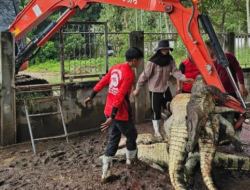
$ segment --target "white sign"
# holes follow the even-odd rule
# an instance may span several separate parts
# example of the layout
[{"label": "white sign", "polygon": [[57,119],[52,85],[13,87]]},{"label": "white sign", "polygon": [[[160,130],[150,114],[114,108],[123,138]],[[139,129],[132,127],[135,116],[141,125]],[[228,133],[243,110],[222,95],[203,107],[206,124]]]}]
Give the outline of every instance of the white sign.
[{"label": "white sign", "polygon": [[38,17],[42,14],[42,12],[39,6],[37,5],[36,5],[32,8],[37,18]]}]

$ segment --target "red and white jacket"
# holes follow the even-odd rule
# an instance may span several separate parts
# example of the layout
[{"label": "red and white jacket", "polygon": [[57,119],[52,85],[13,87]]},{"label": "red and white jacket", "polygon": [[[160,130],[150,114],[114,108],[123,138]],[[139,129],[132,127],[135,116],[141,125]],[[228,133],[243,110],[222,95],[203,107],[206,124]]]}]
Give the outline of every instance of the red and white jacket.
[{"label": "red and white jacket", "polygon": [[116,120],[120,120],[127,121],[131,115],[131,108],[129,100],[129,96],[131,92],[133,84],[134,84],[135,77],[134,73],[127,63],[123,63],[115,65],[109,71],[96,85],[93,90],[97,92],[101,91],[108,83],[109,87],[104,114],[110,117],[111,117],[112,109],[114,108],[118,108],[118,110],[115,117]]}]

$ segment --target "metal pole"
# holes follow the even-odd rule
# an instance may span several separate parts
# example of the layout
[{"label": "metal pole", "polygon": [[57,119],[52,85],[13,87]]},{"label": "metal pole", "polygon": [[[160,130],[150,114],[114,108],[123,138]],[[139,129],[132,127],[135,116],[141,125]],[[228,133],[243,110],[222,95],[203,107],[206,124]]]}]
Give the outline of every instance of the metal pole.
[{"label": "metal pole", "polygon": [[141,31],[143,31],[143,10],[141,10]]},{"label": "metal pole", "polygon": [[237,97],[239,98],[242,105],[244,109],[247,109],[246,105],[243,99],[237,86],[234,80],[231,72],[229,66],[228,66],[224,68],[226,69],[226,70],[231,82],[232,83],[236,93]]},{"label": "metal pole", "polygon": [[207,33],[211,41],[211,44],[218,60],[218,62],[221,66],[225,68],[232,84],[236,94],[240,101],[244,109],[246,109],[246,106],[241,95],[230,70],[228,61],[221,47],[217,37],[210,21],[208,16],[206,15],[200,15],[200,20],[206,33]]},{"label": "metal pole", "polygon": [[107,22],[105,22],[104,25],[104,33],[105,47],[105,54],[106,58],[105,56],[106,69],[106,73],[108,73],[108,68],[109,70],[108,65],[108,33]]},{"label": "metal pole", "polygon": [[135,9],[136,13],[135,11],[136,24],[136,31],[138,31],[138,20],[137,9]]},{"label": "metal pole", "polygon": [[[64,45],[63,34],[62,27],[59,31],[60,47],[60,52],[61,68],[61,80],[64,84],[65,82],[65,72],[64,57]],[[63,92],[63,99],[67,98],[66,97],[66,86],[64,86],[62,90]]]},{"label": "metal pole", "polygon": [[[144,87],[140,89],[140,93],[138,97],[138,98],[135,99],[135,119],[137,123],[141,123],[145,122],[146,106],[146,93],[145,84]],[[142,31],[134,31],[130,33],[129,41],[130,39],[130,46],[136,47],[143,51],[144,51],[144,32]],[[138,78],[143,71],[144,69],[144,62],[142,62],[140,66],[137,68],[135,73],[136,75],[136,82]]]},{"label": "metal pole", "polygon": [[24,100],[25,110],[27,120],[28,124],[29,131],[32,145],[34,154],[36,155],[36,147],[35,147],[33,135],[32,131],[29,117],[28,108],[26,100]]},{"label": "metal pole", "polygon": [[64,118],[61,105],[59,98],[57,98],[59,108],[60,114],[61,112],[61,117],[63,125],[64,131],[66,138],[67,144],[68,142],[68,136],[66,126],[64,120]]}]

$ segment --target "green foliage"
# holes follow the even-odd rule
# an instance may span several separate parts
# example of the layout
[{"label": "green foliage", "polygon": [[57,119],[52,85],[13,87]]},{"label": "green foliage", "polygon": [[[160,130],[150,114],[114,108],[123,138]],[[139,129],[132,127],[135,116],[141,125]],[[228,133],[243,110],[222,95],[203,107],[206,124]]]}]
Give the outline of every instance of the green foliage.
[{"label": "green foliage", "polygon": [[200,4],[200,11],[209,15],[212,23],[215,28],[216,32],[246,32],[246,4],[245,6],[246,1],[244,0],[202,0]]},{"label": "green foliage", "polygon": [[[74,74],[72,70],[69,70],[70,63],[72,68],[74,66],[76,69],[80,67],[84,69],[89,68],[94,68],[99,67],[97,68],[102,68],[102,71],[105,72],[105,58],[100,58],[100,57],[96,59],[95,58],[83,60],[79,61],[80,60],[75,60],[74,63],[70,62],[66,60],[64,64],[65,64],[65,72],[68,74]],[[60,72],[61,67],[60,66],[60,61],[56,60],[48,60],[44,62],[39,64],[32,65],[32,66],[28,68],[28,71],[37,72]],[[118,57],[119,56],[115,57],[111,56],[113,57],[109,57],[109,67],[111,67],[116,64],[125,62],[125,60],[124,56]],[[97,74],[93,72],[94,73],[87,73],[90,74]]]},{"label": "green foliage", "polygon": [[60,70],[60,62],[57,60],[47,60],[43,62],[37,62],[39,63],[30,66],[27,71],[42,72],[59,72]]},{"label": "green foliage", "polygon": [[85,48],[84,46],[85,40],[83,36],[80,35],[82,34],[70,34],[72,35],[67,35],[65,40],[64,43],[64,51],[68,53],[66,54],[71,56],[69,57],[74,57],[76,53],[77,55],[79,52],[80,51],[84,52],[84,48]]},{"label": "green foliage", "polygon": [[49,41],[40,49],[39,56],[35,56],[35,58],[30,61],[30,64],[33,65],[33,64],[46,62],[46,60],[58,58],[57,59],[59,58],[59,53],[58,49],[53,41]]},{"label": "green foliage", "polygon": [[172,55],[175,60],[177,66],[179,66],[179,65],[183,60],[187,58],[187,51],[183,43],[179,37],[175,42],[174,48],[175,47],[173,52],[171,53]]}]

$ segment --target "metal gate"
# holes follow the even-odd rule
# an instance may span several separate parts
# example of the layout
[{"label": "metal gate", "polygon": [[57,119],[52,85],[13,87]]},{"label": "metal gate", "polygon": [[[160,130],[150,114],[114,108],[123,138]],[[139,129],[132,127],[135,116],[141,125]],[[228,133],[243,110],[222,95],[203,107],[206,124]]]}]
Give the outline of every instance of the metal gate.
[{"label": "metal gate", "polygon": [[105,74],[108,70],[108,53],[107,30],[107,22],[67,22],[60,31],[60,39],[61,61],[61,78],[64,83],[66,79],[71,81],[71,82],[75,79],[80,79],[92,77],[100,77],[100,75]]}]

